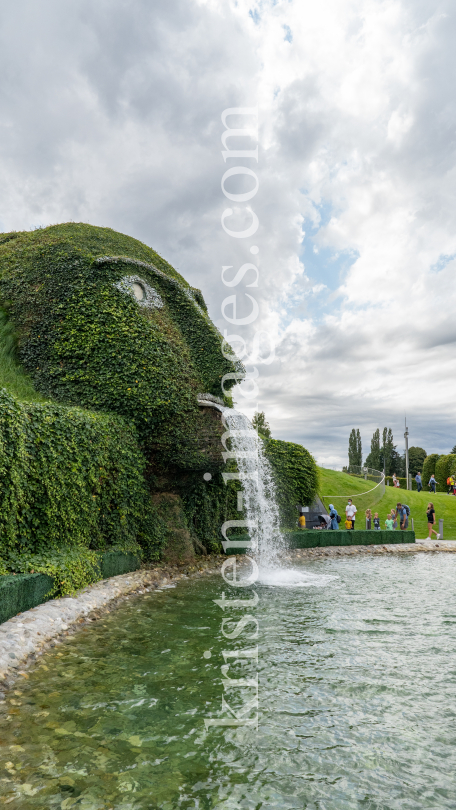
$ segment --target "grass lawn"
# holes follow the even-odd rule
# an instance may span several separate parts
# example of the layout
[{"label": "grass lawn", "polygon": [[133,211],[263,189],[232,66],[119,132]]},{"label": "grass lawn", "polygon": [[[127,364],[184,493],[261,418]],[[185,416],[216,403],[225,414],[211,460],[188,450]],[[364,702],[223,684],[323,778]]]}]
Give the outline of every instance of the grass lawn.
[{"label": "grass lawn", "polygon": [[35,389],[31,379],[25,372],[18,363],[15,357],[14,347],[15,343],[11,326],[8,322],[4,312],[0,309],[0,388],[4,388],[11,394],[16,397],[21,401],[32,402],[46,402],[46,398],[39,394]]},{"label": "grass lawn", "polygon": [[383,529],[385,519],[389,511],[400,501],[406,503],[410,508],[413,519],[417,539],[422,539],[428,536],[426,512],[427,503],[431,500],[436,511],[436,522],[440,518],[444,518],[444,540],[456,540],[456,497],[447,495],[443,493],[432,494],[424,490],[420,493],[394,488],[390,486],[385,488],[385,495],[379,499],[380,487],[368,495],[362,494],[373,487],[372,482],[350,476],[345,473],[319,468],[321,497],[327,507],[332,498],[335,507],[344,520],[345,513],[346,499],[351,496],[358,510],[357,528],[361,529],[365,527],[364,513],[367,508],[371,508],[373,513],[378,511]]}]

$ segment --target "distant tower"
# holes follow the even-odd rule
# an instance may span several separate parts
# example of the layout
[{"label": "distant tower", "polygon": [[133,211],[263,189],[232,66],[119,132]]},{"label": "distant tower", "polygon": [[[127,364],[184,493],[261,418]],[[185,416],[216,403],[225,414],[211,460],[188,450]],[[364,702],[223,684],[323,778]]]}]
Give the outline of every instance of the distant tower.
[{"label": "distant tower", "polygon": [[409,459],[408,442],[408,438],[409,434],[408,429],[406,422],[406,416],[405,419],[405,431],[404,435],[405,443],[405,465],[406,485],[406,489],[409,490]]}]

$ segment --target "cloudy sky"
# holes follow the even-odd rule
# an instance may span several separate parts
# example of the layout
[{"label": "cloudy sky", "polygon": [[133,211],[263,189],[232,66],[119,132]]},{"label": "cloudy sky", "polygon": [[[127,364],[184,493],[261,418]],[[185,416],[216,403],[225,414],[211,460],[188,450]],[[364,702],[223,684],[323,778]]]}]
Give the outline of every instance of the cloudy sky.
[{"label": "cloudy sky", "polygon": [[[255,332],[262,330],[275,345],[275,361],[257,364],[259,394],[253,401],[237,394],[238,406],[250,415],[256,405],[267,413],[275,437],[304,443],[326,467],[345,464],[350,428],[360,427],[366,454],[375,427],[391,426],[401,451],[405,413],[409,424],[411,443],[432,452],[448,452],[456,442],[456,129],[455,72],[456,8],[454,3],[425,0],[291,0],[283,3],[270,0],[74,0],[18,0],[0,5],[0,230],[22,230],[70,220],[112,227],[147,242],[175,266],[193,286],[201,287],[213,319],[222,331],[234,332],[222,317],[221,306],[227,295],[238,294],[238,317],[249,292],[259,302],[259,317],[254,324],[234,330],[246,339],[250,360]],[[231,204],[221,193],[221,175],[234,164],[254,168],[259,180],[258,192],[250,204],[260,220],[258,231],[252,239],[233,239],[221,228],[221,213]],[[223,159],[221,114],[226,108],[259,105],[259,161]],[[221,268],[254,261],[260,266],[259,287],[246,289],[251,276],[233,290],[222,283]],[[250,189],[252,178],[236,177],[225,184],[232,194]]]}]

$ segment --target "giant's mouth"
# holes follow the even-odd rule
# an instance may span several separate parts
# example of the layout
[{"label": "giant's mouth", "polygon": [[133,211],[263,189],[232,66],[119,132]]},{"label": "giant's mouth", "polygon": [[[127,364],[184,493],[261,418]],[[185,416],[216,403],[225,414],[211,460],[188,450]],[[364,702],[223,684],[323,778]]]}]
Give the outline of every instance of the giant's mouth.
[{"label": "giant's mouth", "polygon": [[209,407],[214,408],[222,412],[226,407],[221,399],[213,395],[205,393],[197,394],[197,402],[200,407]]}]

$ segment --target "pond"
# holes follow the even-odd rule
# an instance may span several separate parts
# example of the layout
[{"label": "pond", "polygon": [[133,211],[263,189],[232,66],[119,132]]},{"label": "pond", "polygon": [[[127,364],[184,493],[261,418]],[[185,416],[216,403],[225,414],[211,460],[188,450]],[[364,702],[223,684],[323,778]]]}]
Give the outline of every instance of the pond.
[{"label": "pond", "polygon": [[47,653],[1,704],[0,805],[25,810],[55,808],[85,810],[171,810],[175,808],[271,810],[275,808],[317,810],[454,808],[456,787],[456,662],[456,558],[449,554],[417,554],[409,557],[343,558],[305,562],[297,586],[291,576],[279,586],[257,583],[258,605],[251,611],[259,621],[259,660],[238,660],[228,674],[238,678],[252,668],[259,673],[259,727],[205,728],[204,719],[230,716],[222,711],[222,696],[234,707],[236,697],[222,687],[222,652],[256,644],[243,641],[253,624],[236,640],[221,636],[221,618],[246,614],[243,610],[222,611],[215,602],[227,588],[220,576],[185,581],[160,593],[136,597]]}]

